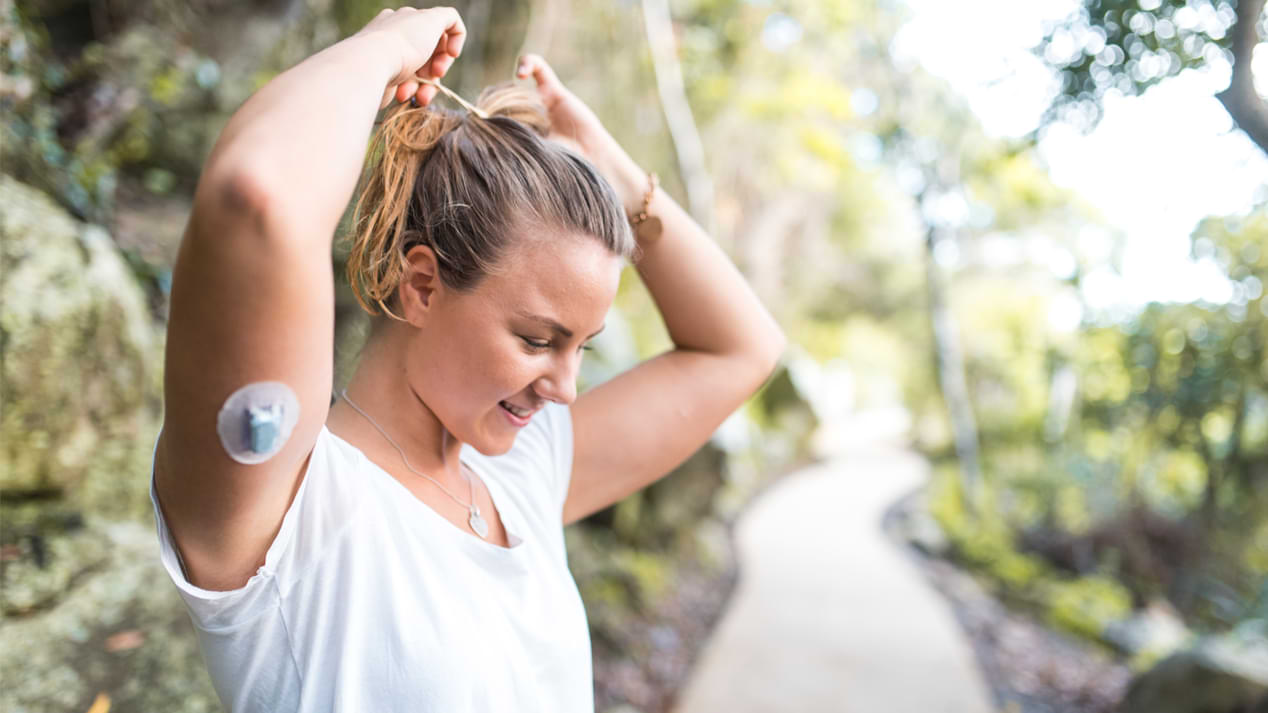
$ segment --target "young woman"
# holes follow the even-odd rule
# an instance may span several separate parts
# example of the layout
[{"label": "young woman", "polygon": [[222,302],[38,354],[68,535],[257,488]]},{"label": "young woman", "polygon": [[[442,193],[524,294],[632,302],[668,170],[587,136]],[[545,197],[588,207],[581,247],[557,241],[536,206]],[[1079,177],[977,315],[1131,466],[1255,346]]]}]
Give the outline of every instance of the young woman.
[{"label": "young woman", "polygon": [[[620,147],[539,56],[523,57],[516,76],[536,86],[494,86],[464,112],[429,108],[466,35],[462,21],[451,8],[384,10],[361,31],[298,64],[263,87],[232,116],[207,160],[174,272],[165,379],[165,421],[156,443],[152,487],[163,564],[188,606],[214,686],[228,711],[592,711],[591,651],[584,610],[566,563],[562,528],[654,482],[688,457],[769,377],[783,350],[785,337],[725,255]],[[601,330],[625,260],[634,260],[676,347],[578,396],[574,382],[588,341]],[[353,239],[348,278],[372,317],[372,332],[349,384],[332,406],[333,294],[329,241],[358,181],[377,112],[394,102],[378,131]]]}]

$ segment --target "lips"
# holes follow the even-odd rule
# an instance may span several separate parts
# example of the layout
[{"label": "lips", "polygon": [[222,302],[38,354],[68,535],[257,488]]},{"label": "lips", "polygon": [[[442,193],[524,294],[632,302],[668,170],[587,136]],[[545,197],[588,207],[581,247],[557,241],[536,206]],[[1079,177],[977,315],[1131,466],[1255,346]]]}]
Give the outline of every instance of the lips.
[{"label": "lips", "polygon": [[537,412],[541,407],[533,408],[525,408],[507,401],[501,401],[499,405],[520,419],[527,419]]}]

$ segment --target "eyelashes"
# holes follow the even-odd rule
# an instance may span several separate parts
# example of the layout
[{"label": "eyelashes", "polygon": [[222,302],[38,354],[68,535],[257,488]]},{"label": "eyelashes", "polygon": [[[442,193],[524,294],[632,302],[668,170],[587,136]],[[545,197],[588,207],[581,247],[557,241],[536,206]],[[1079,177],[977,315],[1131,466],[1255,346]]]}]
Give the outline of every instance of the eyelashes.
[{"label": "eyelashes", "polygon": [[[520,337],[532,350],[541,350],[549,348],[551,346],[549,342],[542,343],[525,337]],[[580,350],[587,351],[593,351],[594,347],[588,344],[580,346]]]}]

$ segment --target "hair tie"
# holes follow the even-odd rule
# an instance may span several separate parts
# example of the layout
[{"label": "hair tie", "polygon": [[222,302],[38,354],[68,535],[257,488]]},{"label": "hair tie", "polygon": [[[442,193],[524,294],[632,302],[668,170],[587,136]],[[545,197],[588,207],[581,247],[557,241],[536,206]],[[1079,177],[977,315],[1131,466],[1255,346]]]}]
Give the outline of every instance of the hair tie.
[{"label": "hair tie", "polygon": [[490,115],[482,109],[471,104],[465,100],[455,92],[443,85],[438,80],[432,79],[419,78],[419,82],[434,86],[472,113],[483,119],[488,119]]}]

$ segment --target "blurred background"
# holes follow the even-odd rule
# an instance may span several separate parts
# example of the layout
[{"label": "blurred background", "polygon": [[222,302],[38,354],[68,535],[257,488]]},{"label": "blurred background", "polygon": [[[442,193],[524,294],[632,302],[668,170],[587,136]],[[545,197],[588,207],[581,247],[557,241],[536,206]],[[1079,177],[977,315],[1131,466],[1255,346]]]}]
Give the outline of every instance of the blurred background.
[{"label": "blurred background", "polygon": [[[783,326],[792,344],[779,371],[689,462],[652,487],[566,530],[570,560],[591,621],[598,712],[731,711],[1268,711],[1268,105],[1268,29],[1263,0],[612,0],[472,0],[457,3],[471,36],[447,83],[471,99],[487,84],[508,79],[520,52],[540,52],[622,143],[717,238]],[[366,0],[0,0],[0,581],[0,709],[7,711],[219,711],[185,610],[160,564],[147,486],[161,411],[162,358],[170,271],[203,159],[230,113],[275,74],[360,28],[382,5]],[[652,301],[631,269],[583,376],[585,389],[671,346]],[[336,240],[337,388],[349,374],[367,324],[341,278],[346,246]]]}]

